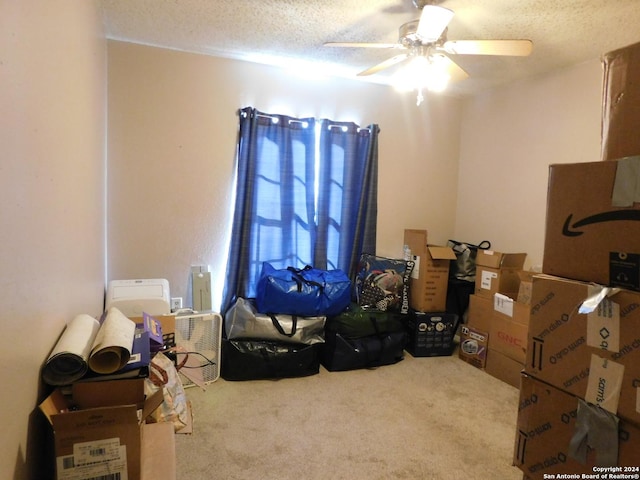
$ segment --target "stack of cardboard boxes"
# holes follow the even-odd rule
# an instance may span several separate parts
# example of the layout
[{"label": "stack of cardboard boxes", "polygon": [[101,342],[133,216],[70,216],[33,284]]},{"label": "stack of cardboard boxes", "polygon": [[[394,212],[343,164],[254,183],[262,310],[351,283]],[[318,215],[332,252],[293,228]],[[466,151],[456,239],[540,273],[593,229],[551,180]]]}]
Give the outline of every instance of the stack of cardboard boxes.
[{"label": "stack of cardboard boxes", "polygon": [[[522,378],[514,456],[514,462],[524,473],[524,479],[557,478],[559,474],[602,475],[582,478],[637,478],[640,473],[640,223],[640,158],[640,137],[636,134],[640,121],[640,88],[636,85],[640,78],[640,44],[604,55],[605,68],[603,120],[603,162],[554,165],[550,166],[543,273],[532,278],[530,317],[525,366]],[[612,472],[630,475],[625,477],[601,476]],[[596,470],[619,466],[620,470]]]},{"label": "stack of cardboard boxes", "polygon": [[461,346],[458,356],[465,361],[512,385],[519,386],[519,377],[524,365],[529,322],[529,297],[525,295],[527,282],[521,279],[528,279],[528,273],[522,270],[526,257],[526,253],[504,253],[487,250],[479,250],[476,259],[476,281],[474,294],[470,296],[467,324],[463,326],[461,333]]},{"label": "stack of cardboard boxes", "polygon": [[[144,375],[139,377],[94,381],[78,381],[68,386],[55,388],[40,404],[39,408],[51,426],[55,459],[51,462],[57,479],[105,479],[126,478],[130,480],[172,480],[176,478],[175,443],[175,430],[172,422],[155,422],[151,415],[164,401],[163,388],[146,396]],[[148,321],[159,322],[153,327],[158,331],[170,336],[175,333],[175,314],[152,317],[130,317],[141,329],[145,329]]]},{"label": "stack of cardboard boxes", "polygon": [[415,263],[411,278],[409,299],[411,310],[407,323],[408,343],[406,349],[414,357],[443,356],[451,355],[455,347],[454,339],[459,320],[457,315],[446,312],[446,305],[450,263],[457,257],[450,247],[437,246],[428,244],[427,230],[407,229],[404,233],[404,243],[411,252],[411,258]]}]

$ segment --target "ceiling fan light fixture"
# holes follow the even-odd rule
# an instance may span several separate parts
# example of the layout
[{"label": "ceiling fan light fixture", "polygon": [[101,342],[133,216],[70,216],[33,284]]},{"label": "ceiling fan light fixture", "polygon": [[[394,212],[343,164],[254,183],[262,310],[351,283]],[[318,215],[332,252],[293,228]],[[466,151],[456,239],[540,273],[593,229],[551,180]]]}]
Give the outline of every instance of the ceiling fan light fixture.
[{"label": "ceiling fan light fixture", "polygon": [[393,77],[392,82],[395,88],[400,91],[417,91],[418,95],[418,106],[423,99],[422,92],[426,90],[433,92],[441,92],[445,90],[451,77],[446,70],[446,65],[441,61],[443,57],[436,55],[429,56],[417,55],[412,58],[405,67],[399,70]]},{"label": "ceiling fan light fixture", "polygon": [[423,8],[416,32],[423,42],[436,42],[440,37],[447,26],[453,17],[454,13],[452,10],[435,5],[425,5]]},{"label": "ceiling fan light fixture", "polygon": [[444,63],[445,57],[441,55],[433,55],[428,58],[428,68],[425,82],[428,90],[435,92],[442,92],[447,88],[448,84],[451,79],[451,75],[448,73],[446,64]]}]

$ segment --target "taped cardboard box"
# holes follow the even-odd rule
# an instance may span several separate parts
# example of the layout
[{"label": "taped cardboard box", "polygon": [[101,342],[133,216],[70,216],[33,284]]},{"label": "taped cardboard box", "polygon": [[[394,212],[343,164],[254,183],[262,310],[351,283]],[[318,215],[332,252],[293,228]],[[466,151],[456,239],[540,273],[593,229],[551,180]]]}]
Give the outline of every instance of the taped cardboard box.
[{"label": "taped cardboard box", "polygon": [[422,312],[441,312],[446,311],[446,307],[450,262],[456,258],[452,248],[427,244],[427,230],[408,229],[404,230],[404,244],[410,248],[415,265],[411,275],[410,292],[410,308]]},{"label": "taped cardboard box", "polygon": [[130,480],[175,479],[175,471],[166,470],[162,476],[151,477],[147,466],[143,468],[142,453],[148,447],[142,443],[153,441],[161,451],[161,455],[175,457],[172,427],[170,436],[167,429],[155,432],[164,434],[162,438],[142,434],[147,417],[164,401],[162,389],[147,399],[144,394],[144,379],[134,379],[74,384],[70,396],[64,395],[61,389],[56,389],[38,406],[53,427],[57,480],[77,480],[91,478],[112,478],[105,475],[119,475]]},{"label": "taped cardboard box", "polygon": [[[621,419],[611,441],[597,443],[598,433],[591,431],[590,444],[592,448],[587,450],[584,463],[571,453],[570,444],[572,437],[577,433],[576,422],[578,415],[579,399],[528,375],[523,375],[521,379],[520,394],[513,464],[524,472],[524,479],[529,480],[547,478],[575,478],[566,475],[574,475],[578,478],[606,478],[593,469],[597,466],[603,466],[602,458],[611,452],[612,447],[617,450],[616,466],[632,468],[638,467],[638,453],[640,449],[640,427]],[[626,474],[633,476],[638,474],[638,470],[629,470]],[[607,478],[621,478],[612,476]],[[565,477],[556,476],[561,474]]]},{"label": "taped cardboard box", "polygon": [[640,199],[636,185],[640,185],[640,156],[621,160],[551,165],[549,171],[545,240],[542,273],[583,281],[615,286],[640,291]]},{"label": "taped cardboard box", "polygon": [[[534,276],[525,372],[558,388],[597,405],[625,419],[640,424],[640,389],[637,384],[640,374],[640,293],[628,290],[610,291],[611,297],[604,296],[608,292],[598,285],[545,275]],[[591,313],[581,313],[581,309],[590,304],[597,305]],[[600,293],[603,297],[599,303],[595,301]]]},{"label": "taped cardboard box", "polygon": [[632,45],[606,53],[602,59],[604,71],[603,84],[602,119],[601,125],[602,131],[602,160],[609,160],[616,159],[640,154],[640,136],[638,132],[640,128],[640,42]]}]

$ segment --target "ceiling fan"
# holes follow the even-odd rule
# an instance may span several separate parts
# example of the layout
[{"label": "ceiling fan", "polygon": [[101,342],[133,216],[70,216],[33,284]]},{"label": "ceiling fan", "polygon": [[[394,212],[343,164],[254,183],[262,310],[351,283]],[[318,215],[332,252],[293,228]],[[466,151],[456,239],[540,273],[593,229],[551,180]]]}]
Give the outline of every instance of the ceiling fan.
[{"label": "ceiling fan", "polygon": [[422,102],[422,89],[442,90],[449,80],[458,81],[468,77],[467,73],[448,56],[457,55],[477,55],[528,56],[532,50],[532,42],[526,39],[506,40],[447,40],[447,28],[455,12],[451,10],[424,0],[412,0],[415,6],[422,9],[420,19],[405,23],[399,27],[399,41],[394,43],[327,42],[323,45],[330,47],[349,47],[397,49],[403,52],[359,73],[358,76],[366,76],[374,74],[405,61],[410,61],[414,71],[407,74],[414,88],[418,90],[418,105]]}]

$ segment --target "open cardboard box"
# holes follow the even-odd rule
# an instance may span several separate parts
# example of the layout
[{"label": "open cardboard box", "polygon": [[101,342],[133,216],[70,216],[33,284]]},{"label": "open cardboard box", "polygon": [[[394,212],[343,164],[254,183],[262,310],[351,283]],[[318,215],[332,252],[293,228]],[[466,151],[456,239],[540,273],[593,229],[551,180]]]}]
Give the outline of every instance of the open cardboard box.
[{"label": "open cardboard box", "polygon": [[[112,478],[107,475],[118,475],[129,480],[175,479],[175,442],[173,425],[159,427],[146,423],[147,418],[163,402],[163,391],[159,390],[147,399],[144,394],[144,379],[110,381],[73,384],[70,397],[60,389],[55,390],[38,406],[53,427],[57,480],[77,480],[89,478]],[[143,453],[154,452],[154,458],[162,459],[162,466],[143,458]]]},{"label": "open cardboard box", "polygon": [[427,244],[427,230],[405,229],[404,234],[404,242],[411,250],[415,265],[411,275],[410,292],[410,308],[422,312],[444,312],[446,307],[450,262],[456,258],[455,254],[450,247],[436,246]]}]

